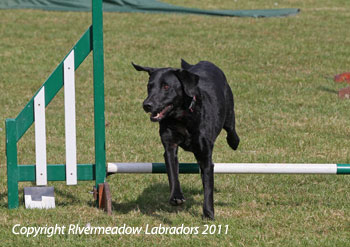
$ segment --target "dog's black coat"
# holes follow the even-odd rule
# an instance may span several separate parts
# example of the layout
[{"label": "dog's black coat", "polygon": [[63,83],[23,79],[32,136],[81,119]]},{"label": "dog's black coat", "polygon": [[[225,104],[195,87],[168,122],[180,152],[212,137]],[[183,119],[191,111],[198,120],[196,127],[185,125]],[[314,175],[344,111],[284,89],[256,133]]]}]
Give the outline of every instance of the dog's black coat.
[{"label": "dog's black coat", "polygon": [[206,61],[202,61],[195,65],[191,65],[182,60],[181,69],[167,68],[155,68],[145,67],[133,64],[134,68],[139,71],[145,71],[149,73],[148,92],[148,96],[142,105],[145,111],[151,113],[151,120],[159,122],[160,126],[160,135],[165,151],[164,155],[170,187],[170,203],[173,205],[180,205],[185,201],[178,178],[179,168],[177,155],[179,146],[188,151],[193,152],[201,170],[201,175],[204,191],[203,217],[207,218],[214,219],[213,191],[214,183],[212,153],[215,141],[220,132],[224,128],[227,133],[227,142],[232,149],[236,150],[239,143],[239,138],[235,130],[235,120],[233,94],[227,82],[225,75],[218,67],[211,63]]}]

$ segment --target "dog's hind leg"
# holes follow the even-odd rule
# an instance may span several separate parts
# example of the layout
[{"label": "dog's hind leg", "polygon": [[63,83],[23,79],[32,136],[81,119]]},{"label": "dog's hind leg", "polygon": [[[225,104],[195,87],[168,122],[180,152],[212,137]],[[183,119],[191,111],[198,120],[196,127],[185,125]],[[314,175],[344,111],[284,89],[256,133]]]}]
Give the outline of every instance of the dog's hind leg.
[{"label": "dog's hind leg", "polygon": [[[201,151],[194,153],[200,168],[202,183],[204,192],[203,211],[203,219],[209,219],[214,220],[214,165],[212,161],[212,153],[213,145],[208,142],[204,141],[202,142],[203,146]],[[202,138],[203,141],[206,138]]]}]

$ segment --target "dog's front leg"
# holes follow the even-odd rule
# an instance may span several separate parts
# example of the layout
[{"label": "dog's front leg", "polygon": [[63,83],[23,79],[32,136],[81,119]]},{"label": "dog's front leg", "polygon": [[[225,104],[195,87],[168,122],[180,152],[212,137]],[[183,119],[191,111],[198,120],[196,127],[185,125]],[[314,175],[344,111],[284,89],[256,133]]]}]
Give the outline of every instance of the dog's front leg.
[{"label": "dog's front leg", "polygon": [[179,171],[179,164],[177,156],[178,150],[178,144],[176,144],[180,141],[176,138],[177,136],[165,123],[163,126],[161,122],[160,129],[160,134],[163,146],[165,150],[164,155],[165,162],[166,166],[170,189],[170,197],[169,201],[171,205],[180,205],[184,203],[185,199],[183,195],[178,177]]},{"label": "dog's front leg", "polygon": [[171,205],[180,205],[184,203],[185,201],[181,188],[180,183],[178,178],[179,170],[179,165],[177,155],[178,150],[178,146],[175,144],[171,145],[169,145],[165,147],[164,159],[165,159],[166,166],[168,177],[170,189],[170,197],[169,201]]}]

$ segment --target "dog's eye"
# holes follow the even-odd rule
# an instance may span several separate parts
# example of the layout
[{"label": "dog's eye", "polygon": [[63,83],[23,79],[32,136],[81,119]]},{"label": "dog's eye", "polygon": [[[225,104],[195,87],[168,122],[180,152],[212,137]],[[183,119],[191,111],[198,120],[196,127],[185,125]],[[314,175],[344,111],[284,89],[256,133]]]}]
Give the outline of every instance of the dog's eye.
[{"label": "dog's eye", "polygon": [[165,84],[163,84],[163,88],[164,90],[168,90],[169,89],[169,85]]}]

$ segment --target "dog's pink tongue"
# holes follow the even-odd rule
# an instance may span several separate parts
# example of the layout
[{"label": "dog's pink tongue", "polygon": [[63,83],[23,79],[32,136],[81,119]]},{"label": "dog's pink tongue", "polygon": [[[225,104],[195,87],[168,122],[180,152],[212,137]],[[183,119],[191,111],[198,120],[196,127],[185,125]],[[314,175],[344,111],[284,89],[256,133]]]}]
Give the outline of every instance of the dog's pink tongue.
[{"label": "dog's pink tongue", "polygon": [[171,109],[172,105],[170,105],[166,107],[159,113],[158,112],[156,116],[152,116],[152,119],[157,120],[161,119],[165,116],[164,115],[169,109],[170,107]]},{"label": "dog's pink tongue", "polygon": [[170,105],[166,107],[159,113],[162,117],[164,114],[164,113],[168,111],[171,106],[172,105]]},{"label": "dog's pink tongue", "polygon": [[159,113],[158,112],[156,116],[151,116],[151,119],[155,120],[159,120],[161,118],[161,114]]}]

